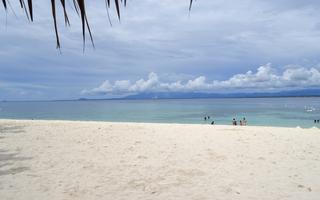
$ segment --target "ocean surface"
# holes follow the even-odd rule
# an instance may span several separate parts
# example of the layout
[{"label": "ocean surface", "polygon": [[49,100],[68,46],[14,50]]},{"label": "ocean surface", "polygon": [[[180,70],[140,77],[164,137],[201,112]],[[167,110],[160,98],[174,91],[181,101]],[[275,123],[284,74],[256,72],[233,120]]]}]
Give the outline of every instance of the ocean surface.
[{"label": "ocean surface", "polygon": [[[320,123],[314,123],[314,120],[320,119],[320,98],[231,98],[227,99],[183,99],[161,100],[99,100],[77,101],[54,101],[32,102],[0,102],[0,118],[5,119],[35,119],[58,120],[77,120],[100,121],[123,122],[142,122],[165,123],[174,123],[209,124],[214,120],[215,124],[230,124],[233,118],[239,120],[245,117],[249,125],[296,127],[298,126],[306,128],[315,126],[320,128]],[[203,116],[210,116],[210,120],[205,121]]]}]

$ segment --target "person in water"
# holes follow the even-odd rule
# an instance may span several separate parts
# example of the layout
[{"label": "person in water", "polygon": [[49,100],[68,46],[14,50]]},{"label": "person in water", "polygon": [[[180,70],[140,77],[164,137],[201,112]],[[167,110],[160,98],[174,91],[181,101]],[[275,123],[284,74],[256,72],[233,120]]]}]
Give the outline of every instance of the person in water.
[{"label": "person in water", "polygon": [[236,122],[235,118],[233,118],[232,123],[235,127],[237,124],[237,120]]},{"label": "person in water", "polygon": [[205,122],[207,119],[206,115],[204,118]]},{"label": "person in water", "polygon": [[244,117],[242,121],[243,126],[246,126],[247,124],[246,118]]},{"label": "person in water", "polygon": [[317,123],[317,120],[315,118],[314,123]]},{"label": "person in water", "polygon": [[214,125],[215,122],[213,121],[212,120],[211,125]]}]

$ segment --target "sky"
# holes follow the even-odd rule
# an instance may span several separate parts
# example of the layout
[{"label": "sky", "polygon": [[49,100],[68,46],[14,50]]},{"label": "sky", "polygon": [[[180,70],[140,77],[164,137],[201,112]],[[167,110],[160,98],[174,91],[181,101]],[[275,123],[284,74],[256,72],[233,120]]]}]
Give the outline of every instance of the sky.
[{"label": "sky", "polygon": [[59,13],[58,17],[61,42],[61,53],[56,47],[50,1],[34,0],[34,22],[30,23],[16,1],[11,0],[13,11],[9,9],[7,13],[0,7],[0,100],[47,100],[89,98],[106,98],[123,96],[143,92],[206,92],[210,93],[247,91],[245,92],[290,90],[310,88],[320,88],[320,2],[316,0],[243,0],[239,1],[229,0],[201,0],[195,1],[190,14],[188,10],[189,0],[138,0],[128,0],[127,7],[121,9],[121,21],[118,21],[113,4],[110,10],[112,27],[109,22],[103,0],[95,1],[87,1],[87,12],[95,43],[95,49],[87,41],[84,53],[79,18],[67,0],[71,27],[64,27],[63,13],[58,5]]}]

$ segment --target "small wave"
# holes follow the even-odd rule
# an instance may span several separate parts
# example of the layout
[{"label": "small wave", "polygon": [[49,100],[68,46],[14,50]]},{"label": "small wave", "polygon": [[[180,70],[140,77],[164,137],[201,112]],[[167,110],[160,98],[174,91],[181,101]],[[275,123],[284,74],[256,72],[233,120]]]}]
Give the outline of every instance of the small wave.
[{"label": "small wave", "polygon": [[307,112],[313,112],[317,110],[313,107],[309,107],[305,106],[306,113]]}]

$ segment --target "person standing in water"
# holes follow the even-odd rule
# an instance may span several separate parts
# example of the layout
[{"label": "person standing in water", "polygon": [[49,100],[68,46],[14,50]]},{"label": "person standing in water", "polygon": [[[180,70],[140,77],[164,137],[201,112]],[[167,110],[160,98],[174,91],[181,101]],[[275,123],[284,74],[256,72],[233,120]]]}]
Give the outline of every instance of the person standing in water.
[{"label": "person standing in water", "polygon": [[245,127],[247,124],[247,122],[245,116],[242,121],[242,123]]},{"label": "person standing in water", "polygon": [[236,122],[235,118],[233,118],[232,123],[235,127],[237,124],[237,120]]}]

